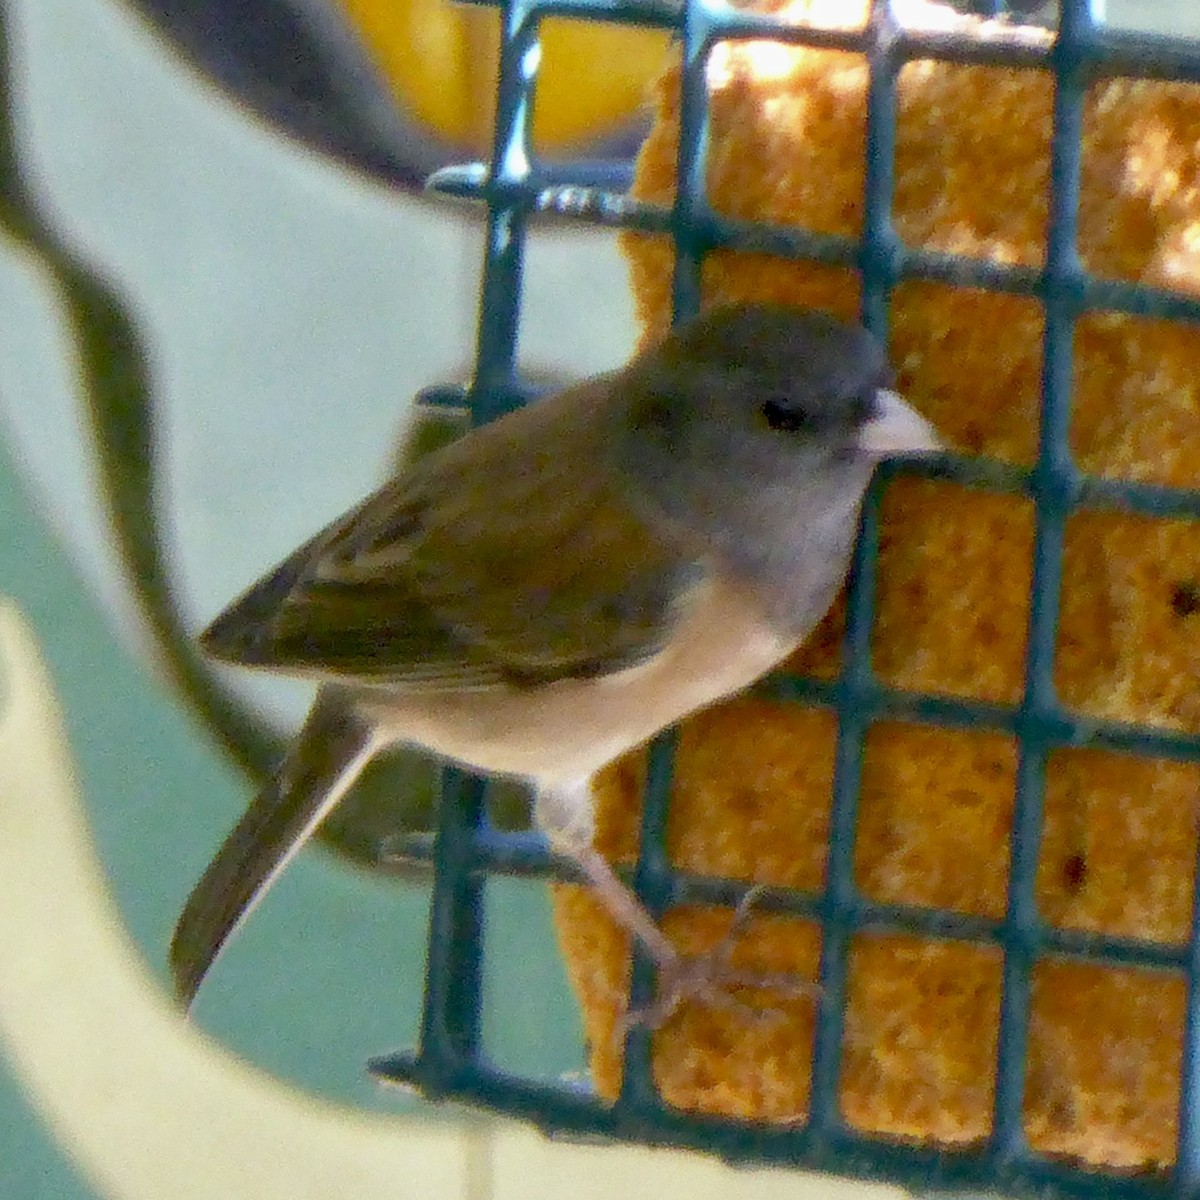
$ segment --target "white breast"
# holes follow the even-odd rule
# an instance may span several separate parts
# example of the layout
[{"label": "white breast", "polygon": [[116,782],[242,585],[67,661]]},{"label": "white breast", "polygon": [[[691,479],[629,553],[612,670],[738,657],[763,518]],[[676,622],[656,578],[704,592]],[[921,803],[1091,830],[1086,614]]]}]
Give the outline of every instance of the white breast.
[{"label": "white breast", "polygon": [[709,581],[694,593],[672,641],[653,661],[600,678],[565,680],[534,688],[502,688],[460,693],[372,693],[362,704],[393,740],[418,743],[450,758],[487,772],[524,776],[544,786],[563,786],[588,776],[614,758],[689,714],[749,685],[786,657],[798,643],[796,637],[771,628],[751,590],[734,583]]}]

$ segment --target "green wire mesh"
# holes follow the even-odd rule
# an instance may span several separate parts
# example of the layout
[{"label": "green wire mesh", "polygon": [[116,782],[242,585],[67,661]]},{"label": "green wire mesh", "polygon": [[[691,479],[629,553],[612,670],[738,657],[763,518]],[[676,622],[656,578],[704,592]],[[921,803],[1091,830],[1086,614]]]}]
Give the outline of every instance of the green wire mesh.
[{"label": "green wire mesh", "polygon": [[[480,978],[487,945],[481,919],[483,881],[495,870],[554,875],[555,866],[539,843],[488,828],[483,781],[449,769],[436,839],[425,848],[436,864],[421,1045],[372,1064],[382,1078],[414,1084],[430,1096],[463,1099],[530,1119],[552,1133],[617,1138],[702,1149],[736,1162],[774,1162],[898,1182],[916,1188],[1003,1190],[1020,1194],[1190,1197],[1200,1194],[1196,1004],[1189,1003],[1175,1162],[1169,1174],[1138,1176],[1078,1167],[1033,1153],[1023,1131],[1031,970],[1048,953],[1103,965],[1161,969],[1184,974],[1191,999],[1200,967],[1195,905],[1190,940],[1180,948],[1048,927],[1039,915],[1034,897],[1047,755],[1056,747],[1086,745],[1175,760],[1200,760],[1200,739],[1157,730],[1077,719],[1057,702],[1052,678],[1066,519],[1080,507],[1195,518],[1200,512],[1197,492],[1082,477],[1067,444],[1074,325],[1081,313],[1096,309],[1187,321],[1200,319],[1200,302],[1167,292],[1088,276],[1076,251],[1083,99],[1089,82],[1108,75],[1200,81],[1200,44],[1114,33],[1099,27],[1086,0],[1063,0],[1053,47],[984,43],[965,35],[906,32],[878,0],[868,28],[856,34],[809,29],[700,0],[680,6],[644,0],[519,0],[501,5],[503,33],[494,146],[491,162],[444,169],[430,181],[434,189],[487,204],[487,234],[476,377],[469,394],[431,390],[427,403],[468,402],[480,422],[510,407],[520,392],[514,358],[525,234],[531,213],[548,210],[583,221],[671,234],[677,249],[673,296],[677,320],[697,311],[703,257],[722,247],[852,266],[861,273],[863,323],[886,336],[891,292],[900,280],[921,279],[1038,297],[1045,314],[1040,442],[1032,470],[954,456],[881,471],[868,497],[851,578],[842,672],[834,683],[778,676],[762,685],[767,694],[832,708],[839,723],[825,888],[811,895],[774,889],[764,908],[813,918],[822,926],[822,956],[809,1115],[802,1125],[784,1128],[686,1113],[664,1106],[653,1085],[647,1032],[628,1034],[622,1095],[611,1107],[571,1087],[515,1077],[489,1065],[480,1049]],[[1037,512],[1024,698],[1015,708],[903,692],[880,685],[869,658],[882,490],[898,471],[1029,497]],[[961,1151],[889,1141],[857,1132],[842,1119],[838,1105],[850,941],[865,926],[998,946],[1004,962],[992,1130],[985,1144]],[[891,217],[898,71],[915,57],[1051,71],[1055,81],[1048,253],[1040,271],[909,248],[899,241]],[[750,37],[835,48],[865,55],[870,66],[863,232],[858,241],[723,219],[706,202],[706,60],[720,39]],[[870,725],[883,717],[1008,732],[1020,745],[1006,915],[1000,920],[867,901],[855,888],[853,854],[864,740]],[[681,42],[684,67],[676,202],[670,210],[637,203],[622,192],[627,172],[595,168],[564,183],[557,170],[539,165],[529,150],[539,20],[550,14],[670,28]],[[680,875],[669,867],[664,840],[674,738],[667,733],[652,748],[634,887],[652,912],[687,903],[735,904],[746,885]],[[635,953],[630,1003],[644,1003],[654,992],[651,964]]]}]

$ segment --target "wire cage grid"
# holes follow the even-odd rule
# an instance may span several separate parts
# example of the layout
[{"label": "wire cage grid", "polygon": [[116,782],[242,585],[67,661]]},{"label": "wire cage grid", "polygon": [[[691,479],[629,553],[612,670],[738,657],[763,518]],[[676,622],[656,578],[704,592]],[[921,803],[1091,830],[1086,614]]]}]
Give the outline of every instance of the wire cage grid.
[{"label": "wire cage grid", "polygon": [[[838,727],[825,886],[814,895],[772,889],[761,908],[812,917],[821,927],[821,983],[807,1120],[787,1128],[675,1111],[662,1103],[653,1084],[647,1031],[628,1033],[622,1094],[612,1106],[566,1086],[519,1078],[488,1065],[481,1051],[482,888],[490,871],[567,876],[535,839],[498,833],[487,825],[484,781],[448,767],[436,838],[425,849],[436,865],[421,1046],[374,1062],[380,1077],[417,1085],[429,1096],[469,1100],[531,1119],[555,1135],[628,1139],[707,1150],[734,1162],[773,1162],[897,1182],[915,1188],[1004,1190],[1028,1195],[1200,1196],[1199,1020],[1194,995],[1200,972],[1200,904],[1194,903],[1189,939],[1179,947],[1051,927],[1040,917],[1034,895],[1047,755],[1056,747],[1086,745],[1182,761],[1200,761],[1200,737],[1082,718],[1060,705],[1053,680],[1066,520],[1080,507],[1189,518],[1200,516],[1200,492],[1083,476],[1068,446],[1074,327],[1080,314],[1097,309],[1185,321],[1200,321],[1200,300],[1086,273],[1076,250],[1083,102],[1093,79],[1118,75],[1200,83],[1200,44],[1104,30],[1087,0],[1061,0],[1056,39],[1046,47],[903,29],[881,0],[864,30],[846,33],[790,24],[708,0],[512,0],[503,4],[499,90],[492,161],[443,169],[429,183],[439,192],[485,202],[487,215],[476,373],[471,390],[430,389],[425,403],[469,404],[475,421],[487,421],[523,399],[515,362],[524,238],[531,213],[549,211],[593,223],[671,234],[676,250],[673,295],[676,320],[698,310],[702,261],[712,249],[729,248],[853,267],[860,273],[862,321],[885,338],[890,295],[900,280],[921,279],[1036,297],[1044,312],[1041,420],[1036,464],[1030,469],[956,456],[881,469],[867,497],[850,582],[842,671],[834,682],[775,675],[759,686],[765,694],[832,708]],[[870,649],[880,502],[898,471],[1028,497],[1037,513],[1023,699],[1015,707],[901,691],[883,686],[872,670]],[[856,1131],[839,1116],[838,1092],[850,941],[867,927],[998,946],[1004,956],[992,1132],[982,1146],[962,1150],[898,1143]],[[1138,1176],[1082,1168],[1033,1153],[1022,1129],[1032,972],[1035,960],[1044,955],[1183,973],[1188,994],[1176,1160],[1170,1175]],[[1041,270],[904,246],[892,222],[897,77],[904,64],[917,58],[1049,71],[1054,79],[1048,242]],[[707,58],[722,39],[764,38],[855,52],[869,63],[862,233],[856,240],[720,217],[706,203]],[[866,731],[883,717],[1010,733],[1019,746],[1006,911],[1002,919],[875,902],[858,893],[853,862],[858,795]],[[529,147],[541,21],[547,15],[648,25],[675,31],[683,58],[676,201],[669,211],[627,197],[628,164],[585,164],[569,174],[534,159]],[[664,849],[674,738],[669,731],[651,749],[634,888],[653,913],[684,903],[736,904],[747,885],[673,872]],[[630,1004],[653,996],[653,968],[645,955],[635,952]]]}]

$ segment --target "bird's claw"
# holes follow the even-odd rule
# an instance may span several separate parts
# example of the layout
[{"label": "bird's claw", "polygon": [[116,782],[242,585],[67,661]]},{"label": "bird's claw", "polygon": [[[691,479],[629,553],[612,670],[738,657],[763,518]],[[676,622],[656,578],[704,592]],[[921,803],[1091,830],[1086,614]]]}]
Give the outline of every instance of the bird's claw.
[{"label": "bird's claw", "polygon": [[710,951],[697,955],[685,955],[677,952],[658,964],[657,995],[651,1003],[626,1011],[617,1022],[613,1035],[620,1043],[635,1027],[654,1031],[662,1027],[682,1004],[695,1000],[757,1022],[781,1019],[786,1014],[777,1007],[759,1007],[748,1003],[733,993],[735,989],[745,988],[782,992],[790,998],[814,997],[820,994],[819,984],[793,974],[735,969],[732,960],[734,951],[757,902],[766,889],[762,884],[749,888],[737,906],[729,930]]}]

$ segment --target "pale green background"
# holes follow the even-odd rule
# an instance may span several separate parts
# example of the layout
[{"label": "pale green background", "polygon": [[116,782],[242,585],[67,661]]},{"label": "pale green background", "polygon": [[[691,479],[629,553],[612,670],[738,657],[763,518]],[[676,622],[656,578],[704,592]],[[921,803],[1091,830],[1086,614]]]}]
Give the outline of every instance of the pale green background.
[{"label": "pale green background", "polygon": [[[145,337],[167,442],[162,496],[180,587],[197,626],[274,559],[372,486],[388,464],[418,386],[463,377],[471,358],[481,242],[479,224],[446,204],[390,193],[287,144],[217,96],[125,10],[105,0],[3,0],[12,24],[23,152],[45,214],[120,291]],[[16,597],[32,619],[63,697],[96,843],[128,925],[163,982],[166,939],[185,894],[247,797],[247,785],[133,657],[138,634],[125,609],[125,587],[112,568],[86,450],[72,347],[53,288],[38,266],[0,238],[0,590]],[[324,1095],[390,1111],[411,1103],[366,1078],[365,1058],[413,1042],[419,1013],[427,896],[423,888],[377,880],[313,852],[295,865],[230,950],[196,1008],[199,1022],[259,1065]],[[524,1072],[556,1073],[583,1065],[575,1015],[553,944],[544,887],[511,881],[488,888],[488,936],[508,951],[489,960],[487,1032],[498,1060]],[[521,362],[530,368],[578,375],[614,365],[627,355],[635,336],[624,274],[609,234],[569,231],[539,238],[530,253]],[[0,1071],[0,1196],[86,1195]],[[260,692],[282,725],[296,718],[308,689],[276,688]]]}]

